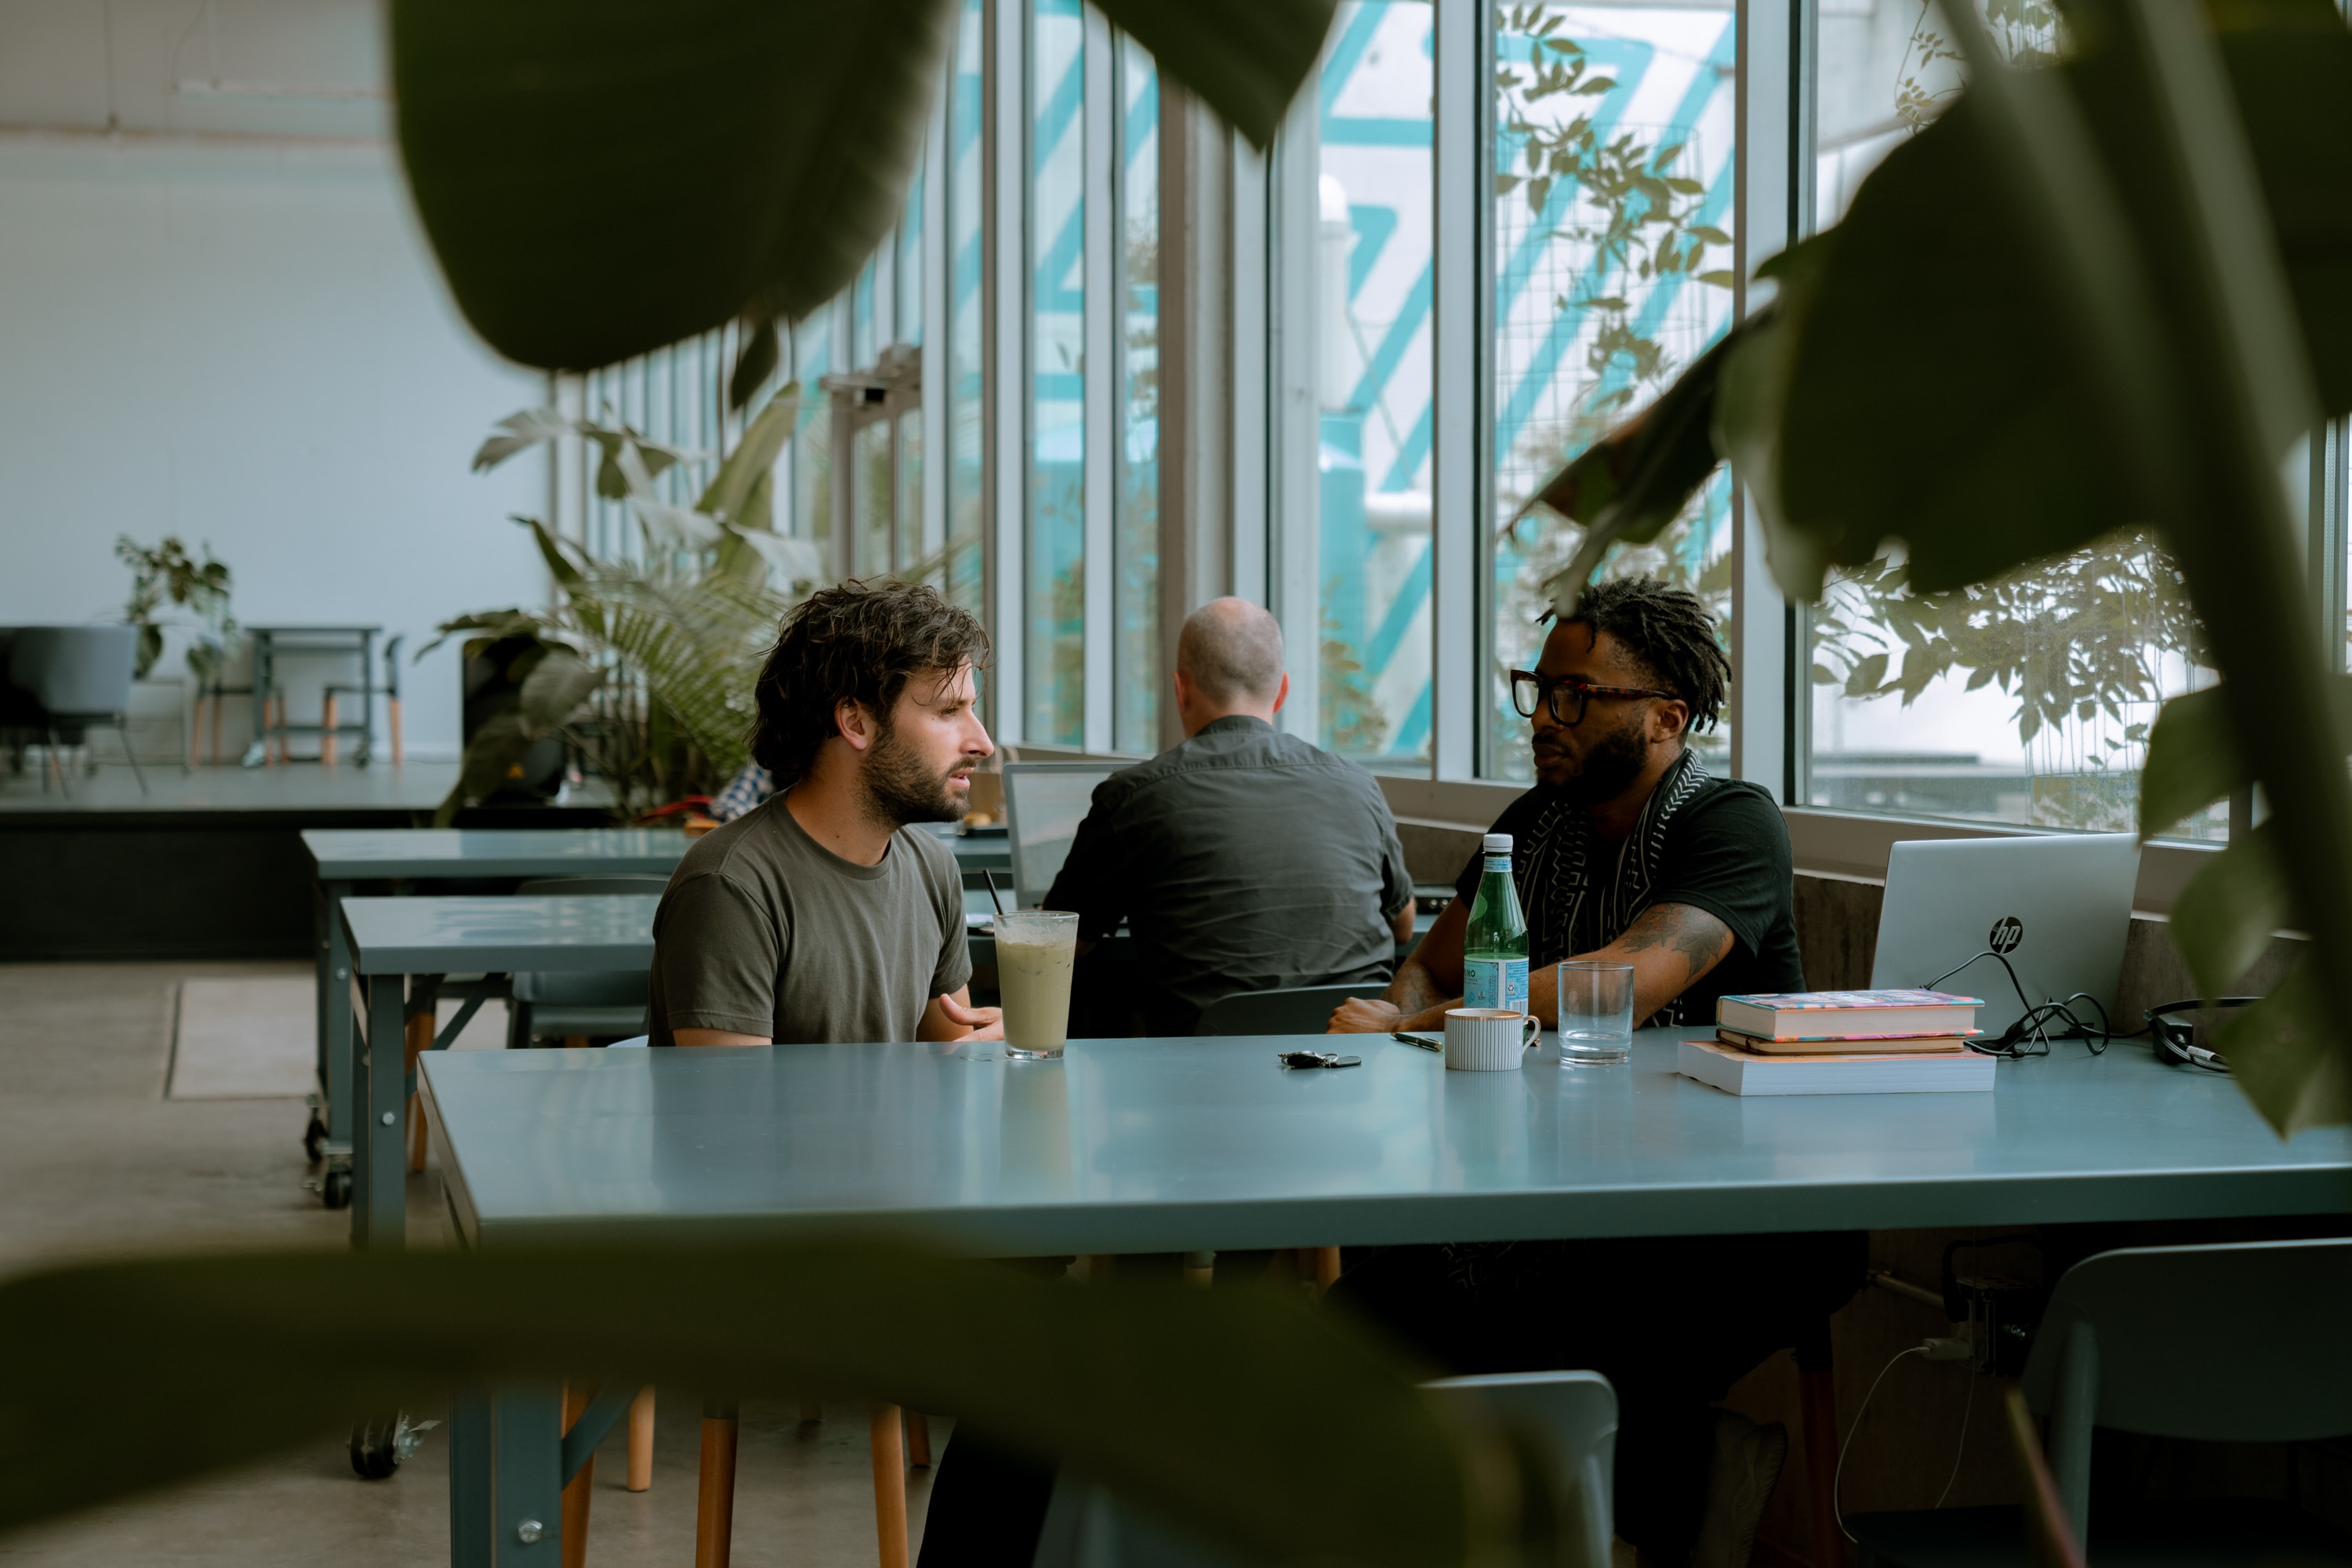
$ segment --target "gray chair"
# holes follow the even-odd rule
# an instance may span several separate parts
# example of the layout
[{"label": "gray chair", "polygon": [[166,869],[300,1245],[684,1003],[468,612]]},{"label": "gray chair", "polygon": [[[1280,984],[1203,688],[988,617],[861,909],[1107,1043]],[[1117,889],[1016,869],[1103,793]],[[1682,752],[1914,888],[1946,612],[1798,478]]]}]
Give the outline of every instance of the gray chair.
[{"label": "gray chair", "polygon": [[[2233,1500],[2137,1504],[2126,1518],[2094,1521],[2089,1512],[2093,1428],[2183,1439],[2277,1444],[2352,1435],[2352,1356],[2344,1350],[2346,1304],[2352,1300],[2352,1238],[2121,1250],[2097,1255],[2072,1268],[2059,1281],[2023,1372],[2022,1390],[2032,1409],[2049,1417],[2047,1453],[2066,1510],[2087,1559],[2105,1568],[2141,1564],[2352,1564],[2352,1540],[2284,1504]],[[2021,1514],[2011,1507],[1855,1515],[1846,1521],[1861,1545],[1861,1567],[1956,1568],[2028,1562]]]},{"label": "gray chair", "polygon": [[[1518,1432],[1541,1455],[1547,1466],[1559,1536],[1556,1553],[1545,1559],[1564,1568],[1609,1568],[1613,1528],[1612,1500],[1617,1404],[1612,1388],[1601,1374],[1587,1371],[1556,1371],[1447,1379],[1423,1385],[1443,1405],[1478,1405]],[[1234,1562],[1159,1521],[1129,1510],[1106,1489],[1071,1477],[1057,1479],[1032,1568],[1224,1568]]]},{"label": "gray chair", "polygon": [[143,795],[147,786],[127,734],[127,717],[136,658],[138,628],[126,625],[18,627],[7,649],[7,682],[39,710],[39,732],[44,736],[62,789],[70,794],[67,772],[58,755],[61,744],[79,743],[90,728],[110,727],[117,731]]},{"label": "gray chair", "polygon": [[1384,981],[1269,989],[1234,994],[1218,1001],[1203,1011],[1194,1033],[1201,1036],[1243,1036],[1323,1034],[1332,1012],[1345,1000],[1384,996],[1388,986]]},{"label": "gray chair", "polygon": [[[523,972],[514,973],[508,1042],[509,1049],[528,1047],[535,1038],[614,1038],[642,1035],[647,1026],[649,973],[635,971],[620,973]],[[667,879],[648,876],[604,876],[533,879],[521,883],[517,895],[658,895],[667,887]]]}]

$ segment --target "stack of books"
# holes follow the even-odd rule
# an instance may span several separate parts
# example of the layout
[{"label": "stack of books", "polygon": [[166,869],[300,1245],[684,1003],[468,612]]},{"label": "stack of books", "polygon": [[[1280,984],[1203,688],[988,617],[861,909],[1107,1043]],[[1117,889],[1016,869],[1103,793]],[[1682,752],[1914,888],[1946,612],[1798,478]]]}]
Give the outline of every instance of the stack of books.
[{"label": "stack of books", "polygon": [[1993,1084],[1995,1059],[1969,1049],[1980,999],[1932,991],[1890,990],[1722,996],[1715,1039],[1682,1041],[1677,1069],[1684,1075],[1737,1095],[1989,1091]]}]

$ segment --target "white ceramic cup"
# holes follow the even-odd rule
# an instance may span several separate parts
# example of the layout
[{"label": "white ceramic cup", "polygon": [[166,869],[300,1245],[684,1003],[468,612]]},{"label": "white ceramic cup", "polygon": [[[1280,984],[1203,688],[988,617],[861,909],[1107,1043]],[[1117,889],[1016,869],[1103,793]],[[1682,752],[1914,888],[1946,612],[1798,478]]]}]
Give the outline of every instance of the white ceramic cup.
[{"label": "white ceramic cup", "polygon": [[1532,1015],[1504,1009],[1455,1008],[1445,1012],[1445,1067],[1452,1070],[1487,1071],[1517,1069],[1521,1066],[1525,1051],[1535,1043],[1541,1031],[1540,1020]]}]

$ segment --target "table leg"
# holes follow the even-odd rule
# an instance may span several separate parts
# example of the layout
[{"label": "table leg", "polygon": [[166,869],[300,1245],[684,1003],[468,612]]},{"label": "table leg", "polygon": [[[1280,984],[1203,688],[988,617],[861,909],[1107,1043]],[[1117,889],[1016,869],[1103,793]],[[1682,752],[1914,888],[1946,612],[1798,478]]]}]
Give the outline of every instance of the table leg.
[{"label": "table leg", "polygon": [[[261,766],[267,758],[269,742],[269,702],[273,674],[273,643],[268,632],[254,632],[253,706],[253,734],[241,763],[247,768]],[[215,736],[217,741],[218,721],[215,717]]]},{"label": "table leg", "polygon": [[[585,1552],[593,1497],[594,1458],[593,1452],[570,1481],[563,1485],[561,1496],[562,1534],[561,1568],[585,1568]],[[562,1394],[562,1426],[567,1433],[588,1409],[596,1390],[584,1384],[566,1383]]]},{"label": "table leg", "polygon": [[562,1560],[561,1393],[556,1386],[532,1384],[467,1393],[452,1403],[450,1477],[451,1568],[556,1568]]},{"label": "table leg", "polygon": [[356,1058],[352,1237],[354,1247],[397,1250],[404,1247],[405,1197],[405,975],[391,974],[367,976],[367,1033]]},{"label": "table leg", "polygon": [[337,1154],[348,1159],[352,1142],[352,1108],[354,1027],[351,992],[351,955],[339,906],[352,889],[349,882],[335,881],[320,884],[319,978],[320,1029],[318,1082],[326,1147],[331,1162]]},{"label": "table leg", "polygon": [[734,1405],[706,1400],[702,1422],[698,1481],[697,1524],[694,1557],[695,1568],[730,1568],[731,1533],[739,1436],[739,1415]]},{"label": "table leg", "polygon": [[355,761],[362,766],[367,765],[373,758],[374,700],[373,647],[373,632],[362,631],[361,637],[361,691],[362,700],[360,735],[355,751]]},{"label": "table leg", "polygon": [[876,1402],[870,1415],[870,1453],[875,1489],[879,1568],[908,1568],[908,1524],[901,1410],[898,1405]]}]

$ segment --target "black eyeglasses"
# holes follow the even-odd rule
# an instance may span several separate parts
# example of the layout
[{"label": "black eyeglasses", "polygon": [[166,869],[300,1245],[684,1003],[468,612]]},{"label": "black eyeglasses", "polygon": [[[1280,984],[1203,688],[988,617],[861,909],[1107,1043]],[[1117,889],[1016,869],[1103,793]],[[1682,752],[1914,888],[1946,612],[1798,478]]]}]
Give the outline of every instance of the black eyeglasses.
[{"label": "black eyeglasses", "polygon": [[1675,699],[1675,694],[1659,690],[1596,685],[1572,678],[1552,679],[1534,672],[1515,669],[1508,672],[1514,709],[1523,717],[1534,718],[1539,704],[1546,705],[1555,721],[1571,728],[1580,723],[1592,697],[1615,700]]}]

